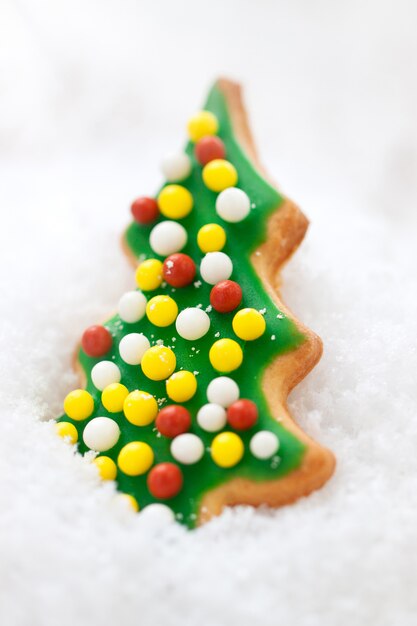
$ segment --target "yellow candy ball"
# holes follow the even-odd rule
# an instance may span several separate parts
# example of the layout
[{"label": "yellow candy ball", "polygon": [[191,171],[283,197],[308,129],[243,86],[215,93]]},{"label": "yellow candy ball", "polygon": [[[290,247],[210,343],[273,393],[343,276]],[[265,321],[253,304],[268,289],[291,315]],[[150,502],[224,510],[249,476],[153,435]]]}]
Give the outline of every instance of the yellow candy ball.
[{"label": "yellow candy ball", "polygon": [[114,413],[122,411],[124,402],[129,393],[128,389],[122,384],[118,383],[114,383],[109,385],[104,389],[102,393],[101,400],[103,405],[109,412]]},{"label": "yellow candy ball", "polygon": [[230,432],[223,432],[215,437],[211,445],[211,455],[214,462],[219,466],[225,468],[229,468],[235,466],[242,459],[244,452],[244,446],[241,438],[236,433]]},{"label": "yellow candy ball", "polygon": [[174,372],[176,365],[176,358],[174,353],[171,349],[164,346],[157,345],[148,349],[144,354],[142,358],[141,365],[143,373],[151,380],[158,381],[166,379]]},{"label": "yellow candy ball", "polygon": [[187,125],[188,134],[192,142],[196,142],[205,136],[210,135],[215,135],[218,131],[218,126],[219,128],[217,117],[211,112],[203,110],[197,113],[190,118]]},{"label": "yellow candy ball", "polygon": [[122,493],[124,494],[119,494],[118,497],[119,499],[125,501],[131,509],[135,512],[139,512],[140,507],[136,499],[132,495]]},{"label": "yellow candy ball", "polygon": [[119,452],[117,464],[122,472],[130,476],[137,476],[146,473],[150,468],[154,461],[154,454],[152,448],[146,443],[138,441],[127,443]]},{"label": "yellow candy ball", "polygon": [[163,266],[162,262],[156,259],[149,259],[142,262],[137,268],[135,276],[137,286],[144,291],[151,291],[157,289],[161,284],[163,280]]},{"label": "yellow candy ball", "polygon": [[225,373],[230,372],[238,368],[241,364],[243,360],[243,353],[239,344],[235,341],[231,339],[220,339],[213,344],[209,353],[209,358],[212,365],[217,371]]},{"label": "yellow candy ball", "polygon": [[158,196],[158,204],[160,211],[165,217],[176,220],[186,217],[191,211],[193,207],[193,196],[186,188],[180,185],[171,184],[162,189]]},{"label": "yellow candy ball", "polygon": [[166,388],[169,398],[176,402],[180,403],[188,401],[195,395],[197,388],[197,381],[195,375],[188,371],[181,370],[173,374],[166,382]]},{"label": "yellow candy ball", "polygon": [[110,457],[106,456],[99,456],[94,459],[93,462],[97,468],[97,469],[102,480],[115,480],[117,473],[117,468],[116,464]]},{"label": "yellow candy ball", "polygon": [[126,419],[131,423],[137,426],[146,426],[153,422],[157,415],[158,411],[158,405],[154,397],[150,393],[139,390],[135,390],[126,397],[123,408]]},{"label": "yellow candy ball", "polygon": [[94,401],[90,393],[84,390],[78,389],[69,393],[64,400],[64,412],[72,419],[78,421],[85,420],[92,415],[94,408]]},{"label": "yellow candy ball", "polygon": [[228,161],[221,159],[215,159],[207,164],[203,169],[202,176],[205,184],[211,191],[220,192],[227,188],[235,186],[238,180],[238,175],[234,166]]},{"label": "yellow candy ball", "polygon": [[178,307],[174,299],[165,295],[158,295],[149,300],[146,307],[146,315],[151,323],[159,327],[166,327],[173,324],[178,314]]},{"label": "yellow candy ball", "polygon": [[75,444],[78,440],[78,432],[75,426],[69,422],[60,422],[55,424],[55,428],[57,435],[63,438],[68,440],[71,444]]},{"label": "yellow candy ball", "polygon": [[226,232],[220,225],[214,223],[205,225],[198,231],[197,240],[198,246],[203,253],[207,253],[222,250],[226,242]]},{"label": "yellow candy ball", "polygon": [[236,313],[233,319],[232,326],[234,331],[239,338],[247,341],[251,341],[259,338],[265,332],[266,324],[263,315],[258,311],[252,308],[245,308]]}]

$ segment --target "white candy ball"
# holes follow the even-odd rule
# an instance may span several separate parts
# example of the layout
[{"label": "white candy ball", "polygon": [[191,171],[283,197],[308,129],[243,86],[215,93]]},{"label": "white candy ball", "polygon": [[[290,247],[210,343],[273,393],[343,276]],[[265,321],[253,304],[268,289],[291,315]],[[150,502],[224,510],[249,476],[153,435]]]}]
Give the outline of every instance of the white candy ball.
[{"label": "white candy ball", "polygon": [[210,252],[205,255],[202,260],[200,266],[200,274],[204,281],[212,285],[214,285],[219,282],[227,279],[231,276],[233,269],[233,265],[229,256],[222,252]]},{"label": "white candy ball", "polygon": [[156,527],[160,528],[164,526],[167,526],[175,522],[175,517],[174,513],[168,506],[161,503],[153,503],[146,506],[140,513],[140,517],[144,519],[149,519],[150,522],[153,528]]},{"label": "white candy ball", "polygon": [[202,406],[197,413],[197,423],[202,429],[208,432],[216,432],[225,427],[227,420],[226,410],[218,404],[213,403],[209,403]]},{"label": "white candy ball", "polygon": [[163,174],[168,182],[178,182],[187,178],[191,174],[192,164],[190,158],[186,153],[180,153],[176,154],[168,155],[163,159],[161,168]]},{"label": "white candy ball", "polygon": [[239,222],[246,218],[250,211],[250,200],[247,194],[239,188],[231,187],[222,191],[218,196],[216,202],[216,210],[219,216],[224,220],[231,223]]},{"label": "white candy ball", "polygon": [[83,432],[83,439],[85,444],[91,449],[98,452],[103,452],[108,450],[116,444],[120,435],[120,429],[116,421],[107,417],[96,417],[87,424]]},{"label": "white candy ball", "polygon": [[145,351],[150,348],[150,343],[146,336],[141,333],[131,333],[124,336],[119,343],[119,352],[122,360],[131,365],[136,365],[140,364]]},{"label": "white candy ball", "polygon": [[214,379],[210,382],[207,388],[207,398],[210,403],[215,403],[224,407],[228,407],[239,399],[240,393],[238,384],[232,379],[226,376],[222,376]]},{"label": "white candy ball", "polygon": [[135,323],[144,317],[146,309],[147,300],[144,294],[139,291],[129,291],[122,295],[119,301],[118,308],[118,314],[122,320],[128,323]]},{"label": "white candy ball", "polygon": [[190,341],[199,339],[207,333],[210,327],[210,319],[206,312],[199,308],[193,307],[189,307],[180,312],[176,320],[176,330],[181,337]]},{"label": "white candy ball", "polygon": [[172,456],[179,462],[187,465],[197,463],[202,457],[204,453],[204,446],[202,440],[197,435],[190,433],[185,433],[174,438],[171,444],[170,449]]},{"label": "white candy ball", "polygon": [[258,432],[251,438],[249,446],[252,453],[256,458],[264,460],[272,457],[278,451],[279,447],[279,440],[277,436],[270,431],[263,430]]},{"label": "white candy ball", "polygon": [[109,385],[115,383],[119,383],[121,379],[121,373],[117,365],[113,362],[104,360],[104,361],[99,362],[93,367],[91,371],[91,375],[92,381],[96,388],[102,391]]},{"label": "white candy ball", "polygon": [[167,220],[157,224],[152,230],[150,234],[150,246],[159,256],[168,256],[176,252],[178,252],[187,244],[187,234],[185,228],[180,224],[173,221]]}]

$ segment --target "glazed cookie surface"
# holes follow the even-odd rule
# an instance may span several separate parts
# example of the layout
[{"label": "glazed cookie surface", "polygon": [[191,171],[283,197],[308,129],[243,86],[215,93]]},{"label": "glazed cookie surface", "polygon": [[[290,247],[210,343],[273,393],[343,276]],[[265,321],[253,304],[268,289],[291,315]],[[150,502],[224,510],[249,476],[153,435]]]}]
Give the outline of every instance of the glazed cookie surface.
[{"label": "glazed cookie surface", "polygon": [[57,422],[58,433],[78,445],[79,452],[96,451],[96,466],[103,480],[116,480],[118,490],[127,495],[132,506],[142,511],[155,502],[170,508],[177,520],[191,527],[219,513],[225,505],[244,504],[280,506],[322,486],[335,467],[332,454],[308,438],[293,422],[286,406],[287,395],[321,357],[321,342],[312,332],[294,319],[279,299],[276,280],[280,265],[289,257],[303,237],[308,222],[296,206],[277,191],[265,178],[258,164],[237,85],[223,79],[214,85],[202,110],[188,120],[189,143],[184,151],[163,160],[162,172],[166,182],[155,198],[139,197],[132,205],[133,220],[124,236],[124,247],[135,265],[136,289],[122,295],[115,315],[103,325],[91,326],[83,335],[76,358],[85,376],[85,388],[71,392],[64,401],[64,414]]}]

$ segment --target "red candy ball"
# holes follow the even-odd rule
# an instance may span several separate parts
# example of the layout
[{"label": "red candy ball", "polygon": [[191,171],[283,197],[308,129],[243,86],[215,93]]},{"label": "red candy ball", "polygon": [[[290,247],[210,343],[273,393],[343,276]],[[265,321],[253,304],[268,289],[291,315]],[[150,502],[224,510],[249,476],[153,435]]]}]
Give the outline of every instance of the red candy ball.
[{"label": "red candy ball", "polygon": [[195,277],[196,273],[196,267],[194,262],[189,255],[181,253],[175,253],[166,258],[163,264],[163,276],[165,281],[170,285],[174,287],[183,287],[189,285]]},{"label": "red candy ball", "polygon": [[141,224],[148,224],[154,222],[158,218],[159,214],[159,209],[156,200],[152,198],[148,197],[140,197],[134,201],[131,206],[131,212],[135,221]]},{"label": "red candy ball", "polygon": [[188,431],[191,426],[191,416],[189,412],[185,407],[178,405],[171,405],[163,408],[159,413],[156,419],[156,426],[159,432],[166,437],[173,438]]},{"label": "red candy ball", "polygon": [[246,430],[254,426],[258,418],[258,410],[256,405],[253,401],[246,399],[240,399],[228,407],[227,414],[227,421],[231,427],[237,430]]},{"label": "red candy ball", "polygon": [[161,463],[153,467],[149,473],[147,479],[147,486],[152,496],[159,499],[169,499],[175,497],[180,492],[183,485],[183,477],[181,469],[177,465],[167,462],[165,463]]},{"label": "red candy ball", "polygon": [[215,310],[221,313],[227,313],[232,311],[238,307],[242,299],[242,290],[238,283],[230,280],[225,280],[216,284],[212,289],[210,295],[210,303]]},{"label": "red candy ball", "polygon": [[215,159],[224,159],[226,154],[225,147],[223,141],[219,137],[215,136],[206,136],[201,139],[195,146],[195,155],[200,164],[204,166],[211,161]]},{"label": "red candy ball", "polygon": [[107,353],[112,348],[112,337],[108,329],[100,325],[95,325],[86,329],[82,335],[81,344],[84,351],[89,357],[100,357]]}]

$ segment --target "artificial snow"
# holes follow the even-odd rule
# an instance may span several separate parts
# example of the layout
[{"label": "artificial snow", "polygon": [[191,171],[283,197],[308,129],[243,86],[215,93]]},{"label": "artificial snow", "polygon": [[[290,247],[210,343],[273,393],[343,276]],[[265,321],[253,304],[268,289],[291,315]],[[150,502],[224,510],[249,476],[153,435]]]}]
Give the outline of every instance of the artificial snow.
[{"label": "artificial snow", "polygon": [[[209,7],[181,0],[174,3],[108,2],[3,0],[0,12],[0,255],[2,349],[0,355],[0,623],[4,626],[278,626],[414,626],[417,618],[417,460],[416,357],[417,89],[416,4],[411,1],[239,2],[212,0]],[[244,81],[259,153],[269,172],[302,207],[312,222],[307,238],[284,272],[283,293],[287,304],[324,339],[325,352],[320,364],[290,397],[290,408],[303,429],[337,455],[337,473],[321,491],[279,511],[230,510],[197,531],[189,532],[179,525],[156,528],[116,498],[112,484],[100,484],[93,466],[56,437],[48,420],[60,414],[64,396],[79,383],[71,367],[72,352],[84,328],[112,314],[122,293],[134,287],[133,270],[119,248],[119,238],[129,219],[129,202],[137,195],[154,193],[162,179],[157,168],[163,155],[183,145],[185,119],[199,107],[212,78],[222,72]]]}]

